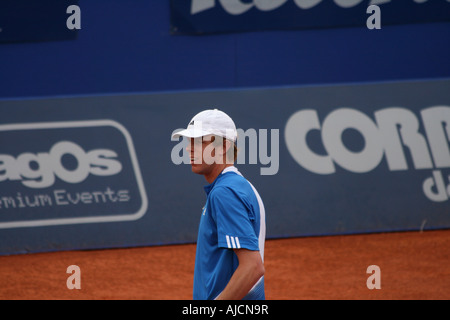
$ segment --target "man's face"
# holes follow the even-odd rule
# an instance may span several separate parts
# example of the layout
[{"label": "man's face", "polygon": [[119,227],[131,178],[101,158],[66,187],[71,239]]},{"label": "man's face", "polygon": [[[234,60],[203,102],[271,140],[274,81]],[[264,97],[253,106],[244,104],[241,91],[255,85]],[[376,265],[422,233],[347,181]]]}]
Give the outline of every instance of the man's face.
[{"label": "man's face", "polygon": [[215,163],[215,152],[212,139],[209,135],[205,137],[195,138],[190,138],[190,142],[186,149],[190,156],[190,160],[191,168],[194,173],[205,175],[209,174],[212,170]]}]

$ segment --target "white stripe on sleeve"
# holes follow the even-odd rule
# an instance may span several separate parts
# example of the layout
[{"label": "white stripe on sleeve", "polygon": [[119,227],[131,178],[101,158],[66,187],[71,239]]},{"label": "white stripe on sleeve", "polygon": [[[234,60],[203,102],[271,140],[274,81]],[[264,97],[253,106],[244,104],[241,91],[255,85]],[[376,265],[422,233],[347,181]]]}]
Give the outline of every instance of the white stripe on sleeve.
[{"label": "white stripe on sleeve", "polygon": [[235,245],[234,237],[230,237],[231,239],[232,247],[235,248],[236,248],[236,243]]},{"label": "white stripe on sleeve", "polygon": [[231,248],[230,239],[228,235],[226,235],[226,239],[228,247],[229,248]]},{"label": "white stripe on sleeve", "polygon": [[238,237],[235,237],[236,245],[239,250],[241,248],[240,243]]}]

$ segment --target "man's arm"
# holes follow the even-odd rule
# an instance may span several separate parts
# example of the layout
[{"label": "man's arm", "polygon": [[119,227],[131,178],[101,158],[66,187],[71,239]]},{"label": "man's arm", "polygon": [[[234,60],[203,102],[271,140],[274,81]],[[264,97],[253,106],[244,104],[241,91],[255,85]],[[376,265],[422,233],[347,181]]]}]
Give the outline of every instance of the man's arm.
[{"label": "man's arm", "polygon": [[216,299],[219,300],[239,300],[245,297],[250,290],[263,275],[264,275],[265,271],[261,256],[259,251],[252,251],[245,249],[235,249],[234,251],[238,258],[239,264],[226,287]]}]

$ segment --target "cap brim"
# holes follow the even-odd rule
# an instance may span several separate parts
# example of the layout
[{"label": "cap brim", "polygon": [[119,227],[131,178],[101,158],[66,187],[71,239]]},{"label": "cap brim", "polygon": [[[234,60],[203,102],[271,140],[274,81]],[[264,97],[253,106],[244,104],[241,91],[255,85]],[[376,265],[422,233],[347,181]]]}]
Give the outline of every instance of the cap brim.
[{"label": "cap brim", "polygon": [[184,129],[173,134],[172,137],[173,138],[185,137],[192,138],[197,138],[209,135],[212,133],[203,130],[193,129]]}]

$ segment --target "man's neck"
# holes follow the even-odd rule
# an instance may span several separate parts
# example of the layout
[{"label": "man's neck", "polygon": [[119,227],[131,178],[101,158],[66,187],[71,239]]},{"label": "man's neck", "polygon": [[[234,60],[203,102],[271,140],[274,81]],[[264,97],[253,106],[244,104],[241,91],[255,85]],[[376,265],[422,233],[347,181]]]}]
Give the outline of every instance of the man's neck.
[{"label": "man's neck", "polygon": [[223,164],[219,165],[216,165],[213,169],[209,174],[205,175],[205,178],[209,184],[213,183],[215,179],[219,176],[224,169],[228,167],[233,166],[233,164]]}]

